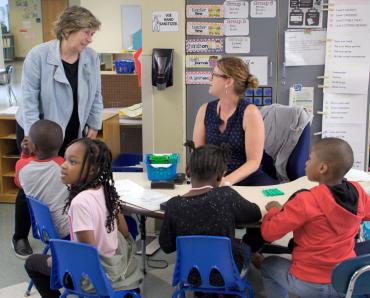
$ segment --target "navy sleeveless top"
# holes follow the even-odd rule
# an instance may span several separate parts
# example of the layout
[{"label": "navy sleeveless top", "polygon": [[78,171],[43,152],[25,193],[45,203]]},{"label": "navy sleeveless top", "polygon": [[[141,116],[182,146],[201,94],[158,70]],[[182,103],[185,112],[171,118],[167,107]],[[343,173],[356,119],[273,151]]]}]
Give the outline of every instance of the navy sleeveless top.
[{"label": "navy sleeveless top", "polygon": [[243,122],[244,112],[249,103],[242,98],[239,102],[235,111],[229,118],[225,129],[223,133],[220,132],[219,128],[223,121],[218,114],[217,107],[219,100],[216,100],[208,103],[204,121],[206,132],[206,144],[213,144],[215,145],[228,144],[232,154],[228,164],[228,173],[232,172],[246,162],[245,143],[245,132],[243,128]]}]

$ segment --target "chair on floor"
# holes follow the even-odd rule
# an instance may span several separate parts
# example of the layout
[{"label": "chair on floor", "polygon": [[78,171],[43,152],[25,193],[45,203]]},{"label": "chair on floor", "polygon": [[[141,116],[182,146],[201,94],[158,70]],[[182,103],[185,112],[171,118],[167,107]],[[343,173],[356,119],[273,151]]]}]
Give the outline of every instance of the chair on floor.
[{"label": "chair on floor", "polygon": [[294,180],[305,175],[305,163],[308,159],[310,146],[310,123],[313,114],[302,107],[294,106],[289,106],[277,104],[273,104],[268,106],[264,106],[261,110],[265,126],[265,142],[264,153],[261,164],[264,171],[273,178],[285,182]]},{"label": "chair on floor", "polygon": [[348,259],[338,264],[333,270],[331,279],[332,281],[332,285],[339,294],[345,295],[346,298],[350,298],[353,295],[370,295],[370,254],[368,254]]},{"label": "chair on floor", "polygon": [[[50,244],[53,263],[52,268],[51,287],[57,289],[64,286],[64,291],[61,298],[74,294],[80,297],[106,297],[117,298],[142,297],[137,292],[129,290],[114,291],[101,264],[98,252],[95,247],[84,243],[61,240],[51,240]],[[82,287],[87,285],[88,280],[93,286],[94,290],[86,292]]]},{"label": "chair on floor", "polygon": [[[29,210],[31,222],[32,230],[33,237],[41,241],[45,244],[44,250],[43,250],[42,254],[46,254],[49,249],[49,241],[52,239],[59,239],[60,237],[55,228],[52,219],[49,208],[46,204],[35,198],[30,196],[27,196]],[[33,286],[32,280],[29,284],[25,296],[30,296],[30,292]]]},{"label": "chair on floor", "polygon": [[[302,133],[297,143],[289,157],[286,168],[287,174],[290,181],[292,181],[304,176],[305,176],[305,164],[308,159],[309,155],[310,143],[310,135],[311,133],[310,124],[307,124]],[[275,168],[273,158],[264,151],[263,156],[261,163],[262,168],[268,175],[275,179],[278,179]]]},{"label": "chair on floor", "polygon": [[4,80],[0,82],[0,85],[4,85],[7,87],[8,95],[8,100],[10,107],[13,103],[12,98],[13,97],[15,105],[17,105],[17,99],[15,95],[14,91],[11,85],[12,81],[12,77],[14,72],[14,67],[11,65],[7,65],[5,69],[4,78]]},{"label": "chair on floor", "polygon": [[[246,274],[241,277],[234,261],[230,239],[226,237],[210,236],[181,236],[176,239],[177,254],[172,285],[177,288],[172,297],[185,297],[185,291],[191,291],[207,293],[217,293],[237,295],[241,297],[253,297],[253,290],[251,285],[246,279]],[[211,272],[216,272],[218,276],[222,276],[221,281],[221,285],[212,285],[212,281]],[[200,278],[196,281],[189,280],[189,273],[195,270]],[[248,296],[246,294],[246,289],[248,292]]]}]

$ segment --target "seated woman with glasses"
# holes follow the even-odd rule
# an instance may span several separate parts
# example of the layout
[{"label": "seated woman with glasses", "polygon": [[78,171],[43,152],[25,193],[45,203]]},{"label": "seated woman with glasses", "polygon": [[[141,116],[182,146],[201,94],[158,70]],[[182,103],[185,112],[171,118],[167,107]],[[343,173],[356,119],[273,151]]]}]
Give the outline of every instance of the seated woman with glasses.
[{"label": "seated woman with glasses", "polygon": [[193,138],[196,148],[205,144],[212,144],[217,145],[228,144],[232,152],[228,165],[228,169],[222,180],[221,185],[229,186],[232,185],[268,185],[277,184],[277,181],[273,179],[262,171],[261,166],[261,160],[263,155],[264,141],[264,123],[261,114],[256,106],[247,102],[243,97],[247,88],[256,88],[258,85],[258,80],[249,71],[249,67],[241,59],[234,57],[226,57],[217,61],[217,63],[210,78],[209,94],[218,98],[218,99],[202,105],[199,109],[197,114],[194,129]]}]

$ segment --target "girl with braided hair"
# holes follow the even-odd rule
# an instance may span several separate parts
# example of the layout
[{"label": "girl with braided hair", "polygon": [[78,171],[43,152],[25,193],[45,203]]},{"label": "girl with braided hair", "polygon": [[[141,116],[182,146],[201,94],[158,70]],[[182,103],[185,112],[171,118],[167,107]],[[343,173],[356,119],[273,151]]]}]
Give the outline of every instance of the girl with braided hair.
[{"label": "girl with braided hair", "polygon": [[235,239],[235,225],[256,222],[261,219],[261,213],[259,207],[255,204],[250,202],[229,186],[218,187],[227,169],[227,161],[230,154],[228,149],[225,145],[219,146],[208,144],[195,148],[193,141],[187,141],[184,145],[190,148],[191,152],[190,158],[187,167],[187,174],[191,179],[192,188],[186,194],[177,196],[172,198],[167,202],[165,211],[164,220],[160,231],[159,242],[161,247],[165,253],[170,253],[176,250],[176,236],[197,235],[225,236],[230,238],[233,244],[233,250],[234,258],[239,270],[249,265],[250,251],[248,246]]},{"label": "girl with braided hair", "polygon": [[[129,234],[127,225],[124,217],[120,212],[120,205],[119,196],[115,188],[111,167],[112,158],[111,153],[105,143],[87,138],[82,138],[74,141],[69,145],[65,153],[65,160],[61,167],[61,181],[68,186],[69,194],[64,209],[68,214],[71,240],[85,243],[95,246],[98,250],[103,267],[115,290],[130,289],[138,288],[143,278],[135,256],[135,243]],[[59,291],[51,290],[49,284],[50,268],[48,272],[32,272],[31,277],[42,297],[59,297]],[[45,268],[50,267],[51,261],[50,257],[40,257],[40,261],[45,263]],[[93,290],[92,286],[88,284],[85,291]]]}]

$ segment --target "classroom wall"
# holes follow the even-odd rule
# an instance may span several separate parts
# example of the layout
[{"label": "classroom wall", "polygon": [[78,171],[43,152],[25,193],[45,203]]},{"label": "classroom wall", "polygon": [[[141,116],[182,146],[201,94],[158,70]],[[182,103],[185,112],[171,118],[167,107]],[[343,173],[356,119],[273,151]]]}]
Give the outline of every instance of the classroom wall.
[{"label": "classroom wall", "polygon": [[[14,35],[15,49],[15,57],[25,57],[30,49],[43,41],[43,36],[41,18],[41,0],[37,0],[31,1],[27,0],[28,6],[16,6],[17,1],[9,1],[9,12],[11,33]],[[39,23],[35,20],[40,17],[40,21]]]},{"label": "classroom wall", "polygon": [[[152,119],[151,123],[146,125],[144,120],[144,131],[152,131],[152,136],[154,147],[154,151],[158,153],[179,152],[182,156],[182,161],[185,161],[183,144],[185,137],[185,87],[184,80],[185,67],[184,63],[185,51],[185,0],[163,0],[149,1],[145,0],[141,1],[137,0],[110,0],[109,5],[102,5],[101,0],[81,0],[81,5],[91,10],[102,23],[101,30],[97,32],[94,41],[91,45],[96,51],[110,53],[121,51],[122,39],[121,5],[141,5],[142,9],[142,26],[143,56],[147,56],[151,54],[153,48],[173,48],[175,53],[174,56],[174,86],[162,91],[153,90],[151,99],[142,99],[152,101]],[[177,11],[179,15],[179,32],[168,32],[152,33],[152,11]],[[150,73],[149,66],[142,70]],[[154,127],[147,127],[152,124]]]}]

